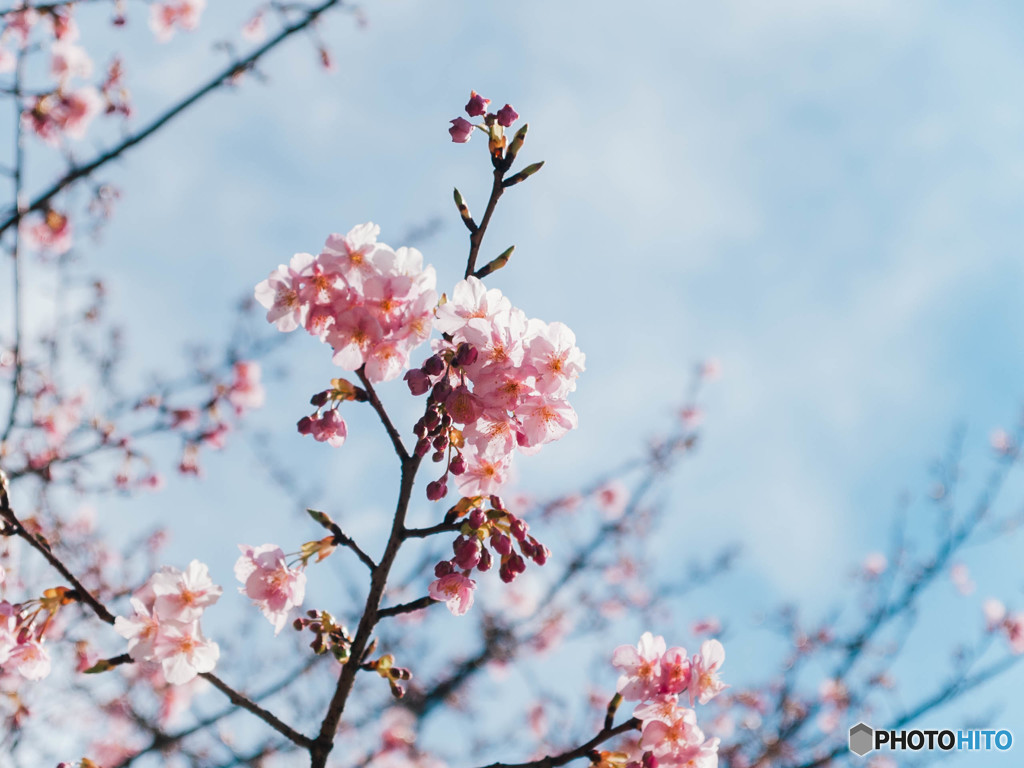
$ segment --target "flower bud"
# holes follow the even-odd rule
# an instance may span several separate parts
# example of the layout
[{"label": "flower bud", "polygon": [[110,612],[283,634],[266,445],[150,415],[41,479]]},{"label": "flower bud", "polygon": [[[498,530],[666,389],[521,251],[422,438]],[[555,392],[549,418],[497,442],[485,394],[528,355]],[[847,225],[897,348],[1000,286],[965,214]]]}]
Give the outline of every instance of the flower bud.
[{"label": "flower bud", "polygon": [[425,437],[418,440],[414,450],[415,456],[422,458],[430,451],[430,441]]},{"label": "flower bud", "polygon": [[419,438],[425,438],[428,433],[428,428],[425,419],[421,417],[415,424],[413,428],[414,434]]},{"label": "flower bud", "polygon": [[427,486],[426,492],[428,500],[437,501],[443,498],[447,493],[447,489],[445,481],[443,479],[430,482]]},{"label": "flower bud", "polygon": [[511,105],[507,104],[498,111],[496,115],[498,123],[507,128],[511,126],[519,117],[519,115]]},{"label": "flower bud", "polygon": [[479,541],[475,538],[468,539],[459,537],[453,545],[455,552],[455,565],[460,568],[467,570],[474,568],[480,562],[481,552],[481,547]]},{"label": "flower bud", "polygon": [[490,550],[483,548],[480,555],[480,560],[476,568],[482,572],[489,571],[493,563],[493,559]]},{"label": "flower bud", "polygon": [[422,370],[416,369],[412,369],[406,373],[404,379],[408,384],[411,394],[415,396],[419,396],[425,394],[431,387],[430,379]]},{"label": "flower bud", "polygon": [[465,110],[469,116],[474,117],[483,116],[486,112],[487,108],[490,104],[490,100],[484,98],[474,91],[471,91],[471,96],[469,102],[465,105]]},{"label": "flower bud", "polygon": [[318,408],[322,407],[327,403],[330,396],[330,391],[326,390],[313,395],[310,401],[311,405]]},{"label": "flower bud", "polygon": [[[466,463],[462,454],[458,454],[449,464],[449,470],[453,475],[458,476],[464,473],[466,469]],[[475,510],[482,515],[484,514],[479,510]]]},{"label": "flower bud", "polygon": [[444,402],[451,392],[451,386],[447,380],[441,380],[435,384],[431,393],[431,399],[435,402]]},{"label": "flower bud", "polygon": [[499,555],[506,556],[510,554],[512,549],[511,539],[503,533],[497,532],[491,537],[491,545]]},{"label": "flower bud", "polygon": [[432,462],[438,463],[444,460],[446,456],[446,452],[443,450],[439,450],[432,454]]},{"label": "flower bud", "polygon": [[427,428],[428,432],[434,432],[439,426],[441,421],[441,417],[437,410],[431,409],[423,416],[423,420]]},{"label": "flower bud", "polygon": [[473,124],[461,117],[451,120],[452,126],[448,129],[454,143],[464,143],[468,142],[474,128]]},{"label": "flower bud", "polygon": [[467,343],[462,343],[459,347],[454,359],[455,366],[463,367],[471,365],[478,359],[478,349]]},{"label": "flower bud", "polygon": [[524,521],[509,514],[510,522],[510,533],[518,540],[523,541],[527,535],[528,526]]},{"label": "flower bud", "polygon": [[432,445],[438,451],[443,451],[447,449],[449,441],[447,435],[441,434],[434,438]]},{"label": "flower bud", "polygon": [[305,435],[311,434],[313,430],[313,421],[308,415],[300,419],[297,424],[298,433]]},{"label": "flower bud", "polygon": [[432,377],[440,375],[445,370],[445,364],[443,360],[440,356],[435,354],[426,360],[420,369],[427,375]]},{"label": "flower bud", "polygon": [[434,573],[437,578],[441,578],[452,573],[454,569],[450,561],[445,560],[437,563],[434,568]]},{"label": "flower bud", "polygon": [[486,521],[486,515],[481,509],[477,508],[470,513],[468,517],[468,522],[471,528],[476,530],[482,527]]}]

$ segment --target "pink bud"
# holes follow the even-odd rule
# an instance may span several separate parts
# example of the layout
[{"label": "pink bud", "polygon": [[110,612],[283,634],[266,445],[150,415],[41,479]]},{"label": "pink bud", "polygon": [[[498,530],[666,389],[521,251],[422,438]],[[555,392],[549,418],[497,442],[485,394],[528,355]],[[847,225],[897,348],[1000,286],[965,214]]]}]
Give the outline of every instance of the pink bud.
[{"label": "pink bud", "polygon": [[512,550],[511,539],[503,533],[495,533],[491,538],[491,544],[495,550],[500,555],[505,556],[510,554]]},{"label": "pink bud", "polygon": [[468,142],[473,130],[473,124],[463,118],[459,117],[452,120],[452,126],[448,129],[454,143],[464,143]]},{"label": "pink bud", "polygon": [[484,115],[491,101],[484,98],[474,91],[471,91],[471,97],[465,108],[465,110],[469,116],[476,117]]},{"label": "pink bud", "polygon": [[406,373],[404,379],[408,384],[411,394],[415,396],[419,396],[424,394],[430,389],[431,385],[429,377],[421,370],[417,369],[412,369]]},{"label": "pink bud", "polygon": [[471,365],[478,359],[478,352],[476,348],[469,344],[463,342],[459,347],[454,360],[456,366],[463,367]]},{"label": "pink bud", "polygon": [[510,532],[515,538],[521,541],[525,539],[528,528],[528,526],[523,520],[510,516]]},{"label": "pink bud", "polygon": [[489,549],[482,549],[480,559],[480,561],[477,566],[477,569],[483,572],[487,571],[492,567],[493,559]]},{"label": "pink bud", "polygon": [[313,421],[309,416],[305,416],[298,421],[297,428],[299,433],[305,435],[311,434],[313,430]]},{"label": "pink bud", "polygon": [[508,128],[519,118],[519,114],[514,109],[511,105],[507,104],[497,112],[497,122],[504,127]]},{"label": "pink bud", "polygon": [[467,570],[474,568],[480,562],[481,548],[479,541],[475,538],[467,539],[461,537],[454,542],[453,547],[455,554],[455,565],[460,568]]},{"label": "pink bud", "polygon": [[486,521],[486,515],[481,509],[477,508],[472,511],[468,517],[468,522],[472,529],[478,529],[482,527]]},{"label": "pink bud", "polygon": [[436,577],[440,578],[453,572],[453,567],[451,561],[440,561],[435,565],[434,572]]},{"label": "pink bud", "polygon": [[466,464],[465,460],[461,454],[459,454],[449,463],[449,471],[456,476],[462,475],[466,469]]},{"label": "pink bud", "polygon": [[433,355],[424,362],[422,366],[422,371],[429,376],[435,376],[439,375],[444,371],[445,363],[439,355]]},{"label": "pink bud", "polygon": [[428,500],[437,501],[443,498],[447,493],[446,484],[443,479],[430,482],[427,486],[426,493]]}]

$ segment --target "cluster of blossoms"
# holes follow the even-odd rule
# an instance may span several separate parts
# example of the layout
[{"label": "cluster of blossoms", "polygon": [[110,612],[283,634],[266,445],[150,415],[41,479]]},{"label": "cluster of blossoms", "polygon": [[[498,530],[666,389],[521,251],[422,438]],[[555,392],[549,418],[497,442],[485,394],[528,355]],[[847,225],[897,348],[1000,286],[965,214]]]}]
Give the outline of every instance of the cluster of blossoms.
[{"label": "cluster of blossoms", "polygon": [[290,332],[301,326],[333,348],[335,364],[346,370],[356,371],[365,367],[365,374],[372,383],[395,379],[407,365],[410,352],[429,337],[436,299],[434,267],[424,267],[421,252],[411,248],[393,249],[377,240],[379,226],[368,223],[354,228],[346,235],[334,234],[329,236],[320,255],[296,254],[287,265],[282,265],[255,287],[255,298],[268,310],[267,319],[281,331]]},{"label": "cluster of blossoms", "polygon": [[496,559],[499,564],[498,573],[503,582],[510,583],[526,570],[526,560],[530,559],[542,566],[550,556],[550,550],[528,533],[528,524],[507,510],[498,496],[463,498],[448,514],[453,521],[465,517],[453,546],[454,557],[438,562],[434,570],[436,578],[430,585],[428,593],[431,598],[445,603],[454,615],[464,615],[472,606],[476,582],[469,576],[474,569],[483,572],[490,570]]},{"label": "cluster of blossoms", "polygon": [[162,2],[154,3],[150,8],[150,27],[159,41],[166,42],[172,38],[177,28],[189,31],[195,30],[199,25],[201,16],[206,4],[206,0],[174,0],[170,2]]},{"label": "cluster of blossoms", "polygon": [[[641,721],[642,732],[640,745],[644,752],[644,765],[710,768],[717,766],[719,738],[707,739],[697,724],[696,713],[692,708],[696,703],[705,704],[727,687],[717,677],[724,660],[724,649],[716,639],[702,642],[700,652],[689,659],[685,649],[678,647],[666,649],[664,638],[645,632],[636,646],[621,646],[615,650],[611,663],[622,672],[616,689],[623,700],[639,702],[632,714]],[[688,694],[690,708],[679,706],[678,701],[681,694]]]},{"label": "cluster of blossoms", "polygon": [[306,575],[302,568],[289,567],[285,554],[281,548],[271,543],[258,547],[239,545],[242,555],[236,563],[234,570],[235,576],[244,586],[238,590],[249,597],[275,628],[275,634],[279,633],[288,621],[288,614],[294,608],[301,605],[305,595]]},{"label": "cluster of blossoms", "polygon": [[222,594],[222,588],[213,584],[206,565],[193,560],[184,572],[172,567],[165,567],[151,576],[147,583],[134,592],[130,602],[134,612],[130,618],[116,617],[115,630],[128,641],[128,653],[133,661],[159,663],[166,682],[176,685],[187,683],[199,674],[213,671],[219,655],[219,645],[203,636],[199,622],[205,609],[216,602]]},{"label": "cluster of blossoms", "polygon": [[983,609],[988,631],[992,632],[999,631],[1005,635],[1013,654],[1024,654],[1024,612],[1008,613],[1004,603],[991,597],[984,602]]},{"label": "cluster of blossoms", "polygon": [[[45,638],[60,607],[72,601],[67,595],[68,589],[61,587],[45,590],[42,598],[19,604],[12,604],[6,601],[0,601],[0,667],[5,671],[15,671],[25,679],[36,681],[49,675],[51,667],[49,654],[44,645]],[[0,569],[0,584],[3,580],[3,569]]]},{"label": "cluster of blossoms", "polygon": [[410,371],[405,378],[413,394],[430,393],[427,414],[415,427],[419,440],[415,452],[422,456],[434,449],[434,461],[449,460],[443,477],[428,487],[428,498],[437,499],[446,495],[448,473],[453,475],[463,496],[491,495],[506,483],[515,449],[531,455],[577,426],[577,417],[567,398],[584,366],[585,355],[576,347],[574,334],[565,324],[529,319],[497,289],[487,289],[480,280],[472,276],[457,284],[450,299],[439,306],[434,326],[445,336],[434,343],[434,355],[419,369]]},{"label": "cluster of blossoms", "polygon": [[474,124],[462,117],[452,119],[449,131],[453,142],[462,143],[468,142],[474,129],[478,128],[488,133],[494,141],[496,132],[499,137],[503,136],[503,129],[511,127],[520,116],[511,105],[506,104],[495,113],[488,113],[487,109],[491,102],[472,90],[469,102],[465,106],[466,113],[471,117],[484,117],[484,123],[479,125]]}]

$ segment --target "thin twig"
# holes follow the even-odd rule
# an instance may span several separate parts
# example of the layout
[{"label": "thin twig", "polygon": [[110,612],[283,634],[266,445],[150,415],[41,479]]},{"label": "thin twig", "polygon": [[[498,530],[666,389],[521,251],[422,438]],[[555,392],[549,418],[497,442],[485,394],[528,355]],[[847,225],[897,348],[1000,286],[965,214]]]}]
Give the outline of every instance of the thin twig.
[{"label": "thin twig", "polygon": [[230,83],[238,75],[250,69],[264,56],[291,36],[307,28],[332,7],[341,5],[343,0],[325,0],[321,4],[309,9],[301,19],[287,26],[245,58],[235,61],[219,72],[206,83],[137,132],[130,135],[116,146],[102,153],[86,164],[72,167],[66,174],[37,196],[22,210],[17,210],[0,224],[0,234],[17,225],[25,214],[44,208],[50,200],[62,190],[82,178],[86,177],[158,131],[179,115],[211,93]]}]

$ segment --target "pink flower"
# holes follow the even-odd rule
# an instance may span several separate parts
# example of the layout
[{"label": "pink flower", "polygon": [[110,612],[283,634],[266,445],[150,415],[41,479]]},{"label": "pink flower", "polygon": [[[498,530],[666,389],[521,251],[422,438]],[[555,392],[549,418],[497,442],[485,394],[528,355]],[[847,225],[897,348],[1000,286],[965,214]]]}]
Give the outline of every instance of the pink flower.
[{"label": "pink flower", "polygon": [[464,143],[468,142],[474,129],[474,125],[460,116],[450,121],[453,125],[448,129],[454,143]]},{"label": "pink flower", "polygon": [[876,578],[886,571],[888,564],[887,558],[881,553],[875,552],[868,555],[865,559],[862,566],[865,577],[870,579]]},{"label": "pink flower", "polygon": [[718,634],[721,630],[721,622],[717,617],[711,616],[700,620],[694,623],[691,628],[691,633],[697,635]]},{"label": "pink flower", "polygon": [[133,597],[130,601],[135,613],[131,618],[116,617],[114,627],[116,632],[129,641],[128,646],[128,653],[134,661],[142,661],[151,659],[155,652],[155,644],[160,628],[160,622],[156,615],[152,613],[143,601],[137,597]]},{"label": "pink flower", "polygon": [[621,480],[612,480],[602,486],[595,494],[596,503],[603,513],[605,518],[611,520],[617,519],[622,516],[629,501],[629,491]]},{"label": "pink flower", "polygon": [[497,288],[488,290],[478,278],[472,276],[457,283],[448,302],[438,307],[435,328],[442,333],[454,334],[475,319],[492,319],[499,313],[513,309],[511,303]]},{"label": "pink flower", "polygon": [[691,663],[687,656],[686,648],[674,647],[667,650],[661,658],[661,684],[660,693],[674,695],[684,692],[689,685],[691,674]]},{"label": "pink flower", "polygon": [[288,266],[280,265],[268,278],[257,285],[255,289],[255,299],[268,310],[267,317],[268,322],[274,323],[280,332],[290,332],[303,325],[307,309],[299,300],[300,273],[311,263],[314,257],[305,253],[294,254]]},{"label": "pink flower", "polygon": [[156,640],[154,656],[159,660],[165,677],[168,683],[178,685],[189,682],[198,674],[210,672],[214,669],[219,655],[219,646],[215,642],[207,640],[202,634],[197,622],[188,624],[174,622],[162,628]]},{"label": "pink flower", "polygon": [[984,602],[982,606],[987,628],[990,631],[998,628],[1003,621],[1007,613],[1005,605],[1000,601],[994,598],[987,598]]},{"label": "pink flower", "polygon": [[668,719],[654,719],[644,722],[640,743],[644,750],[652,753],[658,760],[659,764],[684,765],[693,749],[703,743],[704,737],[696,722],[696,713],[691,709],[677,707]]},{"label": "pink flower", "polygon": [[1024,613],[1017,613],[1007,617],[1004,622],[1004,626],[1012,653],[1016,654],[1020,654],[1024,653]]},{"label": "pink flower", "polygon": [[206,0],[178,0],[173,2],[157,3],[151,6],[150,27],[160,42],[166,42],[172,38],[176,28],[191,31],[198,27],[201,14],[205,7]]},{"label": "pink flower", "polygon": [[166,568],[153,575],[151,582],[152,591],[155,596],[155,610],[164,619],[169,619],[180,622],[189,622],[198,620],[206,608],[216,602],[223,592],[222,588],[212,583],[207,566],[197,560],[193,560],[183,573],[172,568]]},{"label": "pink flower", "polygon": [[634,709],[633,716],[645,723],[652,720],[659,720],[666,724],[671,724],[677,716],[678,708],[678,696],[674,695],[659,695],[639,705]]},{"label": "pink flower", "polygon": [[429,586],[428,593],[430,597],[436,600],[445,602],[452,614],[458,616],[463,615],[471,608],[474,599],[475,581],[464,575],[457,573],[451,573],[433,581]]},{"label": "pink flower", "polygon": [[50,656],[38,638],[30,638],[24,642],[20,643],[11,650],[7,663],[15,666],[19,674],[29,680],[35,681],[40,680],[49,675],[51,668]]},{"label": "pink flower", "polygon": [[575,334],[561,322],[546,324],[534,320],[533,337],[529,345],[528,353],[537,372],[537,389],[540,393],[562,396],[576,389],[575,380],[584,370],[585,356],[575,345]]},{"label": "pink flower", "polygon": [[234,379],[227,396],[228,400],[233,404],[240,415],[245,409],[254,409],[262,407],[265,401],[265,391],[260,382],[261,374],[261,368],[258,363],[250,361],[239,361],[234,364]]},{"label": "pink flower", "polygon": [[92,74],[93,64],[84,48],[68,42],[56,42],[51,48],[51,74],[59,80],[66,81],[76,77],[82,79],[88,79]]},{"label": "pink flower", "polygon": [[305,417],[299,421],[298,428],[300,433],[312,435],[318,442],[326,442],[333,447],[340,447],[344,442],[347,436],[347,426],[337,409],[330,409],[323,412],[320,417],[316,418]]},{"label": "pink flower", "polygon": [[959,593],[966,596],[971,594],[975,591],[976,586],[970,578],[969,570],[965,564],[957,563],[950,568],[950,577],[953,584]]},{"label": "pink flower", "polygon": [[272,543],[254,548],[247,545],[239,545],[242,555],[237,561],[234,569],[236,578],[245,585],[239,591],[253,600],[274,627],[276,635],[285,627],[291,609],[300,605],[304,599],[306,576],[301,569],[288,568],[284,552]]},{"label": "pink flower", "polygon": [[702,642],[700,653],[694,656],[691,662],[690,679],[688,688],[691,707],[696,701],[705,704],[725,689],[726,685],[719,680],[718,675],[725,658],[724,648],[718,640],[713,639]]},{"label": "pink flower", "polygon": [[659,694],[662,681],[662,656],[666,651],[665,640],[660,636],[654,636],[649,632],[644,632],[636,647],[625,645],[618,647],[612,655],[612,665],[622,671],[617,684],[617,691],[625,700],[646,700]]},{"label": "pink flower", "polygon": [[576,427],[578,423],[575,411],[567,401],[559,399],[550,399],[537,394],[526,399],[516,412],[522,419],[520,446],[524,448],[538,448],[542,445],[559,439],[566,433]]},{"label": "pink flower", "polygon": [[250,42],[256,43],[261,42],[266,38],[266,25],[263,12],[259,12],[248,21],[242,28],[242,34],[243,38]]},{"label": "pink flower", "polygon": [[25,238],[28,246],[33,249],[59,255],[66,253],[72,247],[72,230],[70,219],[65,215],[51,209],[44,214],[41,220],[36,223],[29,223],[31,219],[22,224],[21,233]]},{"label": "pink flower", "polygon": [[497,456],[479,453],[474,450],[467,449],[462,453],[466,460],[466,471],[455,479],[460,493],[464,496],[489,495],[498,491],[507,480],[511,460],[510,456]]},{"label": "pink flower", "polygon": [[469,101],[464,109],[470,117],[476,117],[485,115],[491,100],[484,98],[474,91],[471,91],[471,95]]}]

